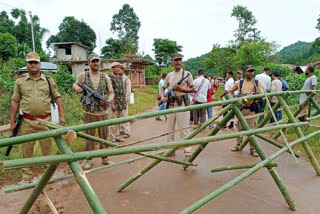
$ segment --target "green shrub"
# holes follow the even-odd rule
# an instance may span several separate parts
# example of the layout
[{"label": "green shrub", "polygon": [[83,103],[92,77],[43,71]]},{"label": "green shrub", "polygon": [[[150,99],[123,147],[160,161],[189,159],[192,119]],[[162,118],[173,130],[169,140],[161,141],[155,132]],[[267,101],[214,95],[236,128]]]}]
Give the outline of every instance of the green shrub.
[{"label": "green shrub", "polygon": [[57,86],[60,93],[63,93],[70,94],[74,93],[72,87],[74,83],[76,80],[77,79],[68,72],[66,67],[62,65],[58,65],[58,72],[55,72],[57,73],[51,75],[55,82]]},{"label": "green shrub", "polygon": [[270,63],[263,66],[257,66],[255,69],[255,75],[262,73],[265,66],[268,66],[270,70],[269,73],[270,76],[273,72],[277,72],[276,71],[280,73],[281,78],[283,78],[283,79],[289,75],[293,74],[292,69],[290,67],[279,64]]}]

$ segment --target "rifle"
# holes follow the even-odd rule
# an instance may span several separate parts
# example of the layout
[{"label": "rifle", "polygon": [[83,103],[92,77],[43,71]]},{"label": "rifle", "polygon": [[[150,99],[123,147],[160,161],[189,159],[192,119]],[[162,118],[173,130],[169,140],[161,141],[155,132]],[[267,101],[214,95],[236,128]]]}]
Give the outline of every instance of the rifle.
[{"label": "rifle", "polygon": [[[11,136],[10,137],[10,138],[15,137],[17,136],[19,128],[20,128],[23,118],[23,113],[20,109],[19,112],[18,116],[17,116],[15,121],[16,125]],[[13,145],[12,145],[8,146],[8,147],[6,151],[5,156],[9,156],[10,153],[13,147]]]},{"label": "rifle", "polygon": [[[172,88],[163,96],[167,98],[172,97],[176,97],[176,93],[174,89]],[[181,78],[177,83],[177,85],[180,85],[190,74],[189,72],[186,76]],[[163,104],[163,101],[159,101],[158,104],[159,106]]]},{"label": "rifle", "polygon": [[91,104],[90,97],[92,96],[98,100],[103,102],[113,110],[115,110],[117,109],[101,95],[97,92],[92,89],[85,84],[81,83],[80,82],[79,87],[81,87],[83,89],[85,97],[85,103],[86,105],[90,105]]}]

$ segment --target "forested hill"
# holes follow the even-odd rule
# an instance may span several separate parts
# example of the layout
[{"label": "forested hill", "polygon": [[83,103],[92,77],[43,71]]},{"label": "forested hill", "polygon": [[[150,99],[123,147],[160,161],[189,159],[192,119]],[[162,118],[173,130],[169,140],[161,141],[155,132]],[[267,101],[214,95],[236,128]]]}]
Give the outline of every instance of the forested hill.
[{"label": "forested hill", "polygon": [[[209,52],[198,57],[188,59],[188,60],[183,62],[184,66],[185,64],[185,69],[189,71],[194,75],[197,74],[198,70],[203,69],[204,69],[204,66],[200,63],[208,56]],[[213,70],[206,70],[206,74],[208,75],[212,75],[214,74]]]},{"label": "forested hill", "polygon": [[320,58],[320,48],[315,48],[312,46],[313,42],[303,42],[299,41],[295,43],[283,48],[279,53],[279,62],[281,63],[299,65],[304,65],[314,61],[318,61]]}]

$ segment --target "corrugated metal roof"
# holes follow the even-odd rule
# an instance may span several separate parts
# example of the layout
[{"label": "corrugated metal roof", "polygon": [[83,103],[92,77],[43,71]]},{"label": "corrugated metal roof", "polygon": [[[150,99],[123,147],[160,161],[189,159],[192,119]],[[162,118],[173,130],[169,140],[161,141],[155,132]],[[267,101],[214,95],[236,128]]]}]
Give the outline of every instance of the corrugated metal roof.
[{"label": "corrugated metal roof", "polygon": [[[41,65],[41,71],[46,71],[57,72],[57,65],[53,63],[49,62],[41,62],[40,67]],[[20,68],[14,72],[23,72],[27,71],[27,67],[26,66],[21,68]]]}]

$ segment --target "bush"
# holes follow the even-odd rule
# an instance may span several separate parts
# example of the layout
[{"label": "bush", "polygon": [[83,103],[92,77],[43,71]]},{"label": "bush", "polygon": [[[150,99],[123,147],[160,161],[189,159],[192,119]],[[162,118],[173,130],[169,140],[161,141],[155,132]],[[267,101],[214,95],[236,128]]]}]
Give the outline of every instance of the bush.
[{"label": "bush", "polygon": [[10,111],[11,97],[11,93],[3,91],[4,90],[0,89],[0,96],[1,94],[0,103],[0,113],[1,111],[0,118],[0,125],[4,125],[9,123],[10,121]]},{"label": "bush", "polygon": [[293,74],[292,69],[290,67],[279,64],[270,63],[263,66],[257,66],[255,69],[255,75],[262,73],[265,66],[268,66],[270,70],[269,73],[270,77],[272,73],[277,71],[278,72],[280,73],[281,78],[283,78],[283,79],[289,75]]},{"label": "bush", "polygon": [[55,82],[57,86],[60,93],[72,94],[73,93],[73,89],[72,87],[74,83],[76,80],[77,79],[68,72],[66,67],[62,65],[58,65],[58,72],[54,73],[56,74],[51,75]]}]

